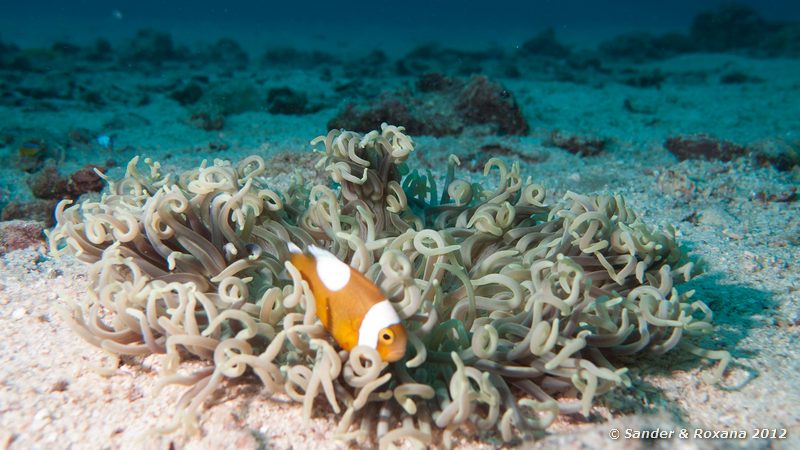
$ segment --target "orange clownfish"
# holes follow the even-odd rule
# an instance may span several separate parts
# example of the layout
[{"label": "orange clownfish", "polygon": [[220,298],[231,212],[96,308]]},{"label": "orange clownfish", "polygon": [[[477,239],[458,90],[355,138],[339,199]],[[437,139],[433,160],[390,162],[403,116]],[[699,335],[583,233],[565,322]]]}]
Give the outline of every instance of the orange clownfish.
[{"label": "orange clownfish", "polygon": [[293,243],[289,243],[290,260],[308,284],[315,299],[316,311],[321,322],[342,349],[349,351],[359,344],[375,349],[384,361],[393,362],[402,358],[406,351],[407,335],[398,315],[391,303],[374,283],[329,252],[313,245],[308,246],[307,251],[303,251]]}]

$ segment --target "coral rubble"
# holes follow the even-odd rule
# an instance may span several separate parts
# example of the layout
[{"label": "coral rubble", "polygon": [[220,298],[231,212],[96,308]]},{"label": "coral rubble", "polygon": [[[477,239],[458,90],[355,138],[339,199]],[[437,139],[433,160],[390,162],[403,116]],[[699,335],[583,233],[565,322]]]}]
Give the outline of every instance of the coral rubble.
[{"label": "coral rubble", "polygon": [[12,251],[35,246],[43,246],[43,227],[41,223],[33,221],[9,220],[0,222],[0,256]]},{"label": "coral rubble", "polygon": [[738,157],[744,156],[747,152],[746,148],[734,143],[722,140],[718,140],[706,135],[702,135],[669,137],[663,145],[680,160],[693,159],[698,159],[730,161]]},{"label": "coral rubble", "polygon": [[411,133],[416,134],[439,136],[459,134],[469,127],[480,127],[493,134],[510,135],[525,135],[530,128],[512,93],[496,82],[484,76],[474,76],[467,80],[450,78],[438,73],[424,74],[417,80],[417,93],[405,91],[385,93],[381,98],[364,105],[347,103],[328,124],[329,129],[343,128],[363,132],[376,128],[383,122],[404,123]]}]

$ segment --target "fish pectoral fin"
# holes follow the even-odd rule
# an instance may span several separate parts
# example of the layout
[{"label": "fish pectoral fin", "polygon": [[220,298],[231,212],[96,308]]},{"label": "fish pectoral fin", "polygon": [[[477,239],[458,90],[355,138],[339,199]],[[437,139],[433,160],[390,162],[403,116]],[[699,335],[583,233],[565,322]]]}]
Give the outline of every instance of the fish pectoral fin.
[{"label": "fish pectoral fin", "polygon": [[346,319],[344,315],[340,314],[337,319],[333,326],[335,329],[333,334],[335,339],[341,348],[350,352],[358,343],[358,329],[355,324],[354,321]]},{"label": "fish pectoral fin", "polygon": [[340,342],[340,346],[344,349],[348,351],[351,351],[358,343],[356,338],[355,335],[348,335],[347,337],[343,338],[341,344]]},{"label": "fish pectoral fin", "polygon": [[331,325],[332,321],[333,314],[332,314],[330,297],[326,297],[325,300],[325,310],[326,322],[324,322],[324,326],[328,327]]},{"label": "fish pectoral fin", "polygon": [[352,336],[352,347],[358,346],[360,339],[360,330],[361,320],[357,319],[352,319],[350,322],[350,326],[353,331]]},{"label": "fish pectoral fin", "polygon": [[330,328],[332,318],[330,304],[330,297],[328,296],[322,297],[324,298],[315,299],[316,313],[322,324],[326,329]]}]

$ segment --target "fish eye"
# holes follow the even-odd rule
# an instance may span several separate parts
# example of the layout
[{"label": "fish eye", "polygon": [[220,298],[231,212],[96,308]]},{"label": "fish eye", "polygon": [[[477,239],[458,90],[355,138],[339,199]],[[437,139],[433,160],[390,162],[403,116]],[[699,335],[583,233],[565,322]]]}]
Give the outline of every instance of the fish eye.
[{"label": "fish eye", "polygon": [[381,339],[384,343],[388,344],[391,344],[394,340],[394,332],[389,329],[385,329],[381,331]]}]

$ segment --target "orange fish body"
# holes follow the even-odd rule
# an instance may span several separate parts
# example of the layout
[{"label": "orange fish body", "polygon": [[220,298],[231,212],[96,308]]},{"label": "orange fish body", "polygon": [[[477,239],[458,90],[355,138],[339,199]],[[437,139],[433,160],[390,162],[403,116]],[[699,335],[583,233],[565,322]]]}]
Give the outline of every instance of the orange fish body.
[{"label": "orange fish body", "polygon": [[406,351],[407,335],[398,315],[391,303],[374,283],[327,251],[313,245],[308,247],[306,252],[301,251],[298,247],[289,243],[290,260],[308,284],[314,296],[317,314],[322,324],[343,349],[349,351],[358,345],[364,345],[377,350],[384,361],[391,362],[401,359]]}]

